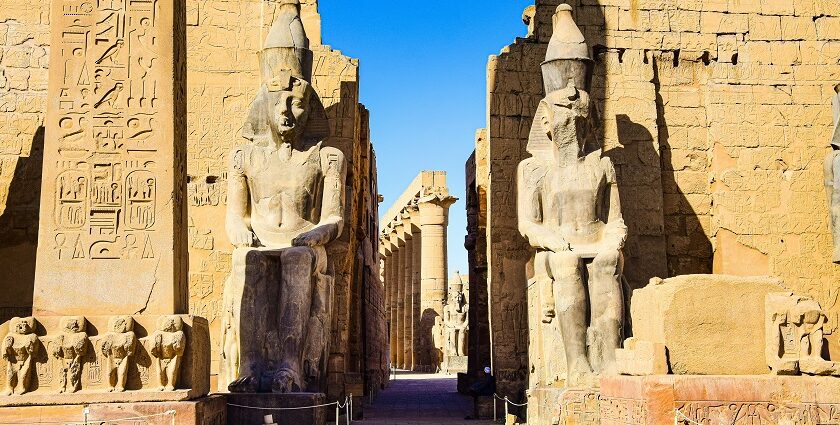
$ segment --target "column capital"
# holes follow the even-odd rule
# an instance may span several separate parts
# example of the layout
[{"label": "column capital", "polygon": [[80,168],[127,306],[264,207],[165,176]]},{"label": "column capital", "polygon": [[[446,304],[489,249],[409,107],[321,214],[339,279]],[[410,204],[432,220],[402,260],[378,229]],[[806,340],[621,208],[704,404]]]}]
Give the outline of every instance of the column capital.
[{"label": "column capital", "polygon": [[420,198],[418,205],[418,218],[415,224],[422,225],[446,225],[448,222],[448,212],[450,206],[457,202],[458,198],[447,195],[434,195]]}]

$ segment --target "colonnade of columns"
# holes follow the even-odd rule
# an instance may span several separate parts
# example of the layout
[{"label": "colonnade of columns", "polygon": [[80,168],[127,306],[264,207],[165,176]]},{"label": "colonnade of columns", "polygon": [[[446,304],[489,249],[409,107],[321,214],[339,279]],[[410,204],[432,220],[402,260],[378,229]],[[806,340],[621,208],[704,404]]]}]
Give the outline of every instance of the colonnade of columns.
[{"label": "colonnade of columns", "polygon": [[401,198],[403,205],[395,205],[384,219],[385,226],[380,237],[380,252],[383,263],[382,272],[386,295],[386,316],[389,320],[390,360],[393,367],[409,370],[433,372],[439,368],[443,350],[442,327],[443,309],[446,299],[447,269],[447,229],[449,208],[457,199],[449,195],[445,188],[445,174],[438,172],[424,172],[414,181],[429,181],[429,174],[444,182],[442,191],[440,186],[413,188],[415,196]]}]

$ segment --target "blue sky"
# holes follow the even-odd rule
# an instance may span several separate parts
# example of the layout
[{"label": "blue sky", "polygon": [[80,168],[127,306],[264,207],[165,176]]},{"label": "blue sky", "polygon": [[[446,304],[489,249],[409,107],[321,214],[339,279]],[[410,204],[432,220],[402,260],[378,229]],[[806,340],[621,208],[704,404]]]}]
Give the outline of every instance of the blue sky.
[{"label": "blue sky", "polygon": [[496,54],[518,36],[524,36],[528,30],[521,20],[522,11],[534,0],[403,1],[399,0],[321,0],[318,5],[322,18],[323,42],[361,61],[361,100],[371,112],[371,135],[378,157],[380,193],[386,198],[380,210],[383,214],[421,170],[442,170],[447,172],[450,189],[459,200],[450,210],[449,243],[449,271],[467,272],[467,258],[463,243],[466,232],[464,165],[474,148],[475,130],[486,126],[486,63],[489,55]]}]

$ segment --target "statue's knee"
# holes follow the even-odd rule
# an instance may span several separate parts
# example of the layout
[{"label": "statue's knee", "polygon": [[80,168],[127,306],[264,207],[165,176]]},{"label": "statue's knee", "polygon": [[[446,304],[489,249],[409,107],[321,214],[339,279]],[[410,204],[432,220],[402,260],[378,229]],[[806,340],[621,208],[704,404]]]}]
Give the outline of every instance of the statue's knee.
[{"label": "statue's knee", "polygon": [[554,269],[563,269],[567,270],[572,269],[577,270],[580,265],[580,258],[575,254],[571,252],[558,252],[550,254],[549,262]]},{"label": "statue's knee", "polygon": [[310,247],[292,247],[284,250],[281,256],[281,260],[284,264],[311,265],[315,262],[315,253]]},{"label": "statue's knee", "polygon": [[620,251],[616,250],[604,251],[598,254],[593,261],[591,267],[593,272],[596,273],[606,275],[616,275],[620,274],[622,261],[622,256]]}]

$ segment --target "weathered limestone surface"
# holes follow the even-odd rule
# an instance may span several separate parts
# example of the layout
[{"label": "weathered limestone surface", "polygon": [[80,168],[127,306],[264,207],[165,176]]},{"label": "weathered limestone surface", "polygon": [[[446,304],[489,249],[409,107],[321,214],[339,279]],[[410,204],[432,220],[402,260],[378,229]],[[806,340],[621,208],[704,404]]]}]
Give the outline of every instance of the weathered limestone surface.
[{"label": "weathered limestone surface", "polygon": [[[624,217],[629,230],[625,251],[627,281],[633,289],[645,285],[651,277],[716,272],[732,274],[781,276],[791,291],[815,298],[827,312],[828,352],[840,350],[840,340],[830,337],[836,332],[840,311],[834,282],[840,281],[840,267],[831,263],[833,251],[821,167],[833,130],[830,104],[840,73],[840,33],[831,30],[840,22],[840,7],[835,2],[817,1],[770,2],[757,0],[688,2],[677,0],[634,2],[623,0],[571,1],[576,20],[594,51],[595,69],[592,97],[598,107],[606,155],[613,159],[625,204]],[[528,258],[526,247],[515,228],[513,176],[518,163],[525,158],[528,129],[543,94],[539,72],[551,31],[551,17],[560,0],[537,0],[532,37],[518,39],[488,62],[489,154],[487,225],[488,288],[491,301],[490,319],[494,345],[494,370],[503,391],[521,391],[525,386],[527,350],[525,309],[526,279],[521,271]]]},{"label": "weathered limestone surface", "polygon": [[622,425],[653,425],[675,423],[688,423],[687,420],[699,423],[718,424],[748,424],[767,425],[790,423],[795,424],[811,424],[830,423],[837,420],[838,398],[840,391],[840,379],[827,377],[739,376],[684,376],[668,375],[644,377],[610,377],[602,379],[599,404],[600,423]]},{"label": "weathered limestone surface", "polygon": [[[114,390],[118,365],[114,365],[114,334],[110,332],[116,319],[111,316],[65,317],[48,316],[26,319],[32,325],[34,349],[31,356],[31,374],[28,384],[22,387],[18,384],[11,395],[9,382],[4,382],[7,395],[0,396],[0,406],[14,406],[167,401],[181,401],[195,399],[210,392],[209,332],[206,319],[190,316],[165,316],[141,315],[133,317],[134,344],[131,355],[121,360],[126,367],[123,391]],[[4,361],[0,363],[0,376],[6,377],[10,367],[19,370],[15,360],[20,360],[16,352],[11,356],[4,346]],[[18,319],[0,325],[0,333],[6,341],[9,334],[17,330],[9,327],[22,321]],[[67,333],[70,328],[76,335]]]},{"label": "weathered limestone surface", "polygon": [[634,291],[631,309],[634,339],[664,344],[667,348],[672,373],[682,375],[757,375],[769,372],[765,356],[765,298],[768,294],[784,291],[784,284],[780,279],[763,277],[742,277],[722,275],[688,275],[662,280],[654,280],[646,287]]},{"label": "weathered limestone surface", "polygon": [[7,423],[29,423],[34,420],[58,423],[84,423],[86,418],[85,411],[88,411],[87,418],[90,422],[132,418],[141,416],[156,415],[145,420],[147,424],[202,425],[228,425],[225,398],[220,396],[209,396],[196,401],[168,402],[143,402],[75,405],[71,406],[47,406],[4,408],[0,409],[0,421]]},{"label": "weathered limestone surface", "polygon": [[388,294],[390,313],[390,358],[392,366],[417,371],[438,371],[444,359],[446,334],[444,319],[444,309],[447,297],[447,250],[446,239],[449,207],[458,199],[449,195],[445,172],[424,171],[414,180],[383,217],[386,223],[380,235],[380,252],[385,253],[385,287]]},{"label": "weathered limestone surface", "polygon": [[810,375],[829,375],[840,376],[840,363],[823,359],[825,314],[818,303],[812,299],[787,292],[766,295],[765,305],[766,361],[773,374],[782,375],[795,375],[800,373]]},{"label": "weathered limestone surface", "polygon": [[467,374],[459,383],[459,388],[467,387],[483,374],[483,369],[490,366],[490,342],[487,287],[487,242],[486,238],[487,202],[486,184],[487,180],[487,159],[488,147],[486,143],[486,130],[482,129],[476,132],[476,150],[467,162],[465,171],[466,181],[467,232],[464,245],[468,252],[469,276],[469,303],[471,307],[469,313],[469,324],[471,331],[468,336],[468,361]]},{"label": "weathered limestone surface", "polygon": [[622,283],[624,260],[622,252],[627,236],[627,227],[624,223],[614,167],[610,158],[603,157],[602,146],[594,131],[598,124],[590,97],[592,61],[583,36],[573,19],[570,5],[559,5],[554,16],[554,30],[542,68],[546,96],[540,102],[530,133],[527,150],[534,157],[522,160],[517,169],[518,228],[535,252],[528,271],[529,285],[530,388],[561,385],[568,387],[587,387],[595,385],[595,376],[615,371],[615,350],[623,339],[624,317],[624,297]]},{"label": "weathered limestone surface", "polygon": [[[95,314],[181,314],[188,310],[186,209],[184,205],[186,168],[185,34],[183,1],[174,1],[155,9],[152,3],[53,3],[49,98],[45,123],[46,131],[37,265],[34,292],[34,316],[73,315]],[[69,274],[78,277],[71,286],[66,283]]]},{"label": "weathered limestone surface", "polygon": [[[224,234],[228,154],[240,138],[242,116],[260,85],[257,56],[276,14],[276,3],[259,0],[186,0],[188,90],[187,135],[189,266],[189,312],[209,319],[213,341],[213,374],[217,373],[223,284],[230,269],[232,248]],[[345,153],[352,178],[346,183],[348,228],[335,251],[343,258],[338,267],[330,368],[336,386],[341,390],[344,373],[363,373],[377,388],[386,375],[381,348],[361,340],[361,333],[348,331],[365,316],[372,331],[365,334],[372,340],[385,333],[381,284],[376,283],[378,277],[376,164],[368,133],[368,113],[359,102],[358,62],[321,43],[321,24],[315,0],[302,1],[301,17],[314,51],[313,82],[330,118],[331,142]],[[0,0],[0,133],[0,269],[7,270],[3,283],[6,290],[0,300],[0,320],[31,315],[40,196],[50,45],[50,0]],[[354,277],[367,276],[362,288],[353,288]],[[365,297],[364,304],[354,297]],[[366,354],[366,361],[355,361]]]}]

